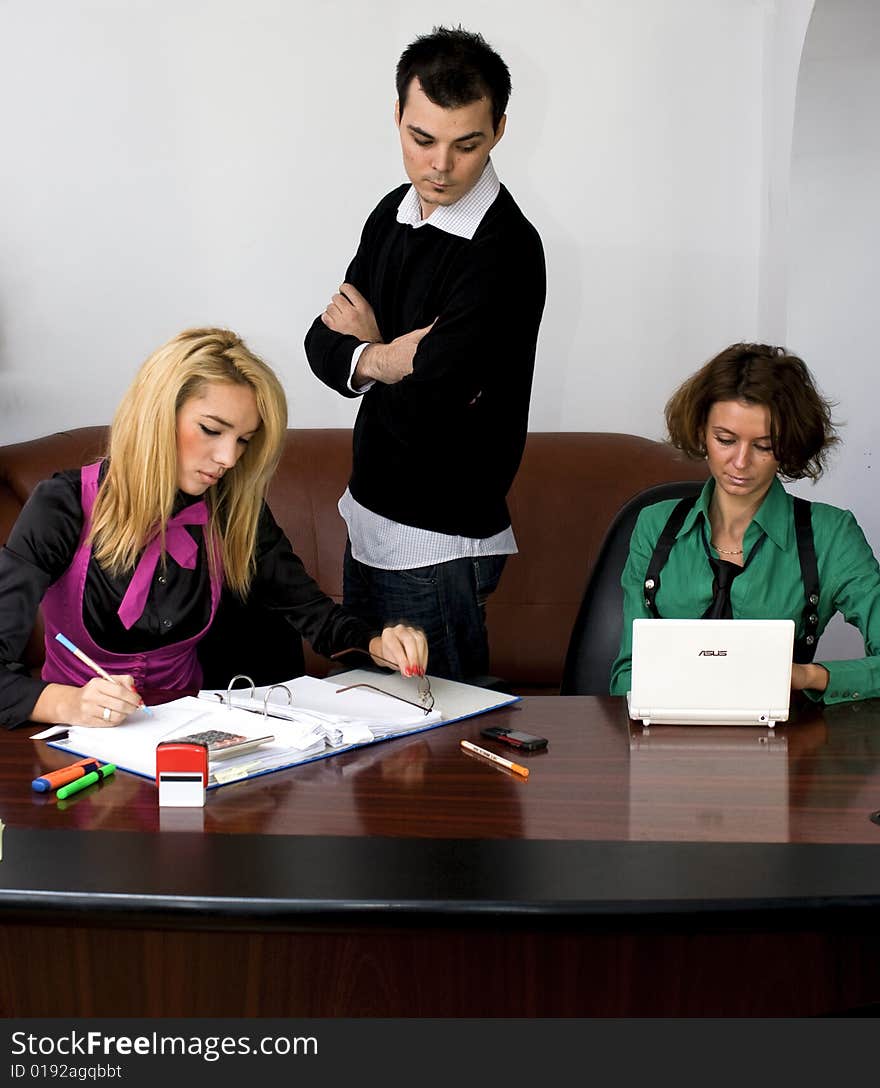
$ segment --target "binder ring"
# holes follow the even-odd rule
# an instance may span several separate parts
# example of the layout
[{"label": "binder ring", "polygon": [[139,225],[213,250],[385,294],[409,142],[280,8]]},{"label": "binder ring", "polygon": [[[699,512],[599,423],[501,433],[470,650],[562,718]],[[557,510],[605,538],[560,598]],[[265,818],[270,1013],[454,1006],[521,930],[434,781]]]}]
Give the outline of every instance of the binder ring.
[{"label": "binder ring", "polygon": [[236,674],[230,681],[228,685],[226,694],[227,696],[226,701],[228,710],[232,710],[232,694],[233,686],[237,680],[242,679],[247,681],[250,686],[250,696],[252,699],[255,688],[254,682],[251,677],[244,674]]},{"label": "binder ring", "polygon": [[288,697],[287,701],[287,705],[291,705],[292,701],[292,695],[289,688],[283,684],[275,684],[270,687],[265,695],[263,707],[263,713],[264,717],[268,717],[268,705],[270,697],[273,691],[277,689],[281,689],[285,691]]}]

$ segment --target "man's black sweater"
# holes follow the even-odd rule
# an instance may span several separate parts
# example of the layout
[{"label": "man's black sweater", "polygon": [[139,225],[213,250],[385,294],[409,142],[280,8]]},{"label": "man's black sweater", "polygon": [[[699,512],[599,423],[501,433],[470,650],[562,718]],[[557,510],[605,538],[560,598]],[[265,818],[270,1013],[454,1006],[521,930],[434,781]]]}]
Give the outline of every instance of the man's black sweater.
[{"label": "man's black sweater", "polygon": [[[376,383],[363,395],[354,430],[351,494],[364,507],[394,521],[423,529],[475,538],[493,536],[510,525],[505,498],[521,460],[526,434],[537,337],[547,287],[541,239],[503,186],[470,241],[432,227],[429,221],[418,229],[396,222],[396,211],[408,187],[404,185],[387,195],[370,215],[346,277],[371,303],[384,342],[437,321],[415,351],[412,374],[395,384]],[[305,338],[306,353],[313,373],[329,386],[347,397],[351,360],[358,339],[331,331],[318,317]]]}]

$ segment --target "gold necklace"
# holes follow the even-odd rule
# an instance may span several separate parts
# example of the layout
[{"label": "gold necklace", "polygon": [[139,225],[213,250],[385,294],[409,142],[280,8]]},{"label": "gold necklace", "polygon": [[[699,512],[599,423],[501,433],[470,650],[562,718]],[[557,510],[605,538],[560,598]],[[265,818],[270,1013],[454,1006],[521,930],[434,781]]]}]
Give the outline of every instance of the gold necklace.
[{"label": "gold necklace", "polygon": [[719,547],[710,541],[713,547],[717,551],[719,555],[727,555],[734,556],[743,554],[743,550],[742,548],[730,550],[726,550]]}]

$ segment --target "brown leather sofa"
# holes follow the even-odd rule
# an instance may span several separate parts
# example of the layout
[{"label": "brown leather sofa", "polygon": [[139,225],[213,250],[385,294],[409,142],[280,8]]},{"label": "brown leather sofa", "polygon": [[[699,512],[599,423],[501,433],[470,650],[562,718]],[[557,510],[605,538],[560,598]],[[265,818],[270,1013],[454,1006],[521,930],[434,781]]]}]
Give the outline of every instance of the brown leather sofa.
[{"label": "brown leather sofa", "polygon": [[[585,432],[530,433],[523,461],[508,501],[520,551],[508,561],[499,589],[490,600],[488,610],[492,673],[520,694],[558,693],[570,633],[587,580],[606,530],[619,508],[638,492],[659,482],[705,478],[705,465],[687,461],[667,445],[628,434]],[[273,512],[312,575],[329,595],[342,599],[342,558],[347,534],[335,505],[346,484],[350,466],[350,431],[341,429],[290,430],[285,452],[268,496]],[[4,543],[20,509],[37,483],[57,470],[83,465],[101,454],[106,429],[90,426],[0,448],[0,543]],[[29,642],[27,664],[37,671],[42,661],[42,628],[39,622]],[[330,664],[305,647],[307,672],[324,676]]]}]

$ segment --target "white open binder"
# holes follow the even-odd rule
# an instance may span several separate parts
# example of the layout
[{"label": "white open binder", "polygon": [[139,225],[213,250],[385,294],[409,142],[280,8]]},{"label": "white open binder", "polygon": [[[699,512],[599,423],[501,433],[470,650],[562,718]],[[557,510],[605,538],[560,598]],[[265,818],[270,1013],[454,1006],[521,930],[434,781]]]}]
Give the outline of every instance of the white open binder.
[{"label": "white open binder", "polygon": [[340,673],[324,680],[303,676],[275,686],[254,689],[212,690],[151,707],[151,716],[139,710],[115,728],[54,727],[35,735],[32,739],[45,739],[52,747],[114,764],[120,769],[155,780],[157,743],[213,731],[223,731],[254,739],[272,737],[240,755],[209,754],[209,789],[339,753],[357,747],[434,728],[518,701],[520,697],[466,684],[429,677],[436,704],[429,713],[413,703],[414,683],[397,673],[388,675],[364,669]]}]

